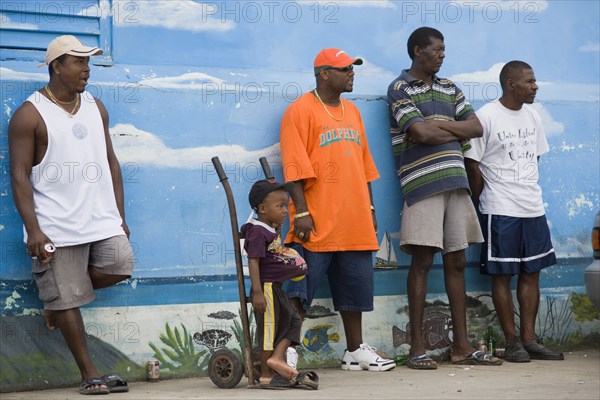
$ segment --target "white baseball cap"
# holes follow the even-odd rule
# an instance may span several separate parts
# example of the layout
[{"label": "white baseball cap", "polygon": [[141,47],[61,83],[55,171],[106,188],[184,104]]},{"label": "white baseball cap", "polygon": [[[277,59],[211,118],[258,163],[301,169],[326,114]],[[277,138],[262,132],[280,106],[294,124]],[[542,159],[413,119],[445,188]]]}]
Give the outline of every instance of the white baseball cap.
[{"label": "white baseball cap", "polygon": [[70,35],[64,35],[58,37],[49,43],[45,57],[45,62],[37,66],[40,67],[50,64],[54,60],[62,55],[67,54],[75,56],[84,57],[103,54],[103,50],[95,47],[90,47],[86,46],[74,36]]}]

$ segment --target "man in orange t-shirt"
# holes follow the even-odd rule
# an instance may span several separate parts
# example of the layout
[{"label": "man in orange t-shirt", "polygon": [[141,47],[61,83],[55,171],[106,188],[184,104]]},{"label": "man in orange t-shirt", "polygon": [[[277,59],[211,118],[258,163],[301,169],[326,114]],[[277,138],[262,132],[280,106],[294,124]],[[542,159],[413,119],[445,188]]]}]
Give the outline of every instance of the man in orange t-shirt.
[{"label": "man in orange t-shirt", "polygon": [[319,282],[327,274],[335,310],[340,312],[348,344],[342,362],[342,369],[380,371],[392,369],[396,364],[391,360],[382,358],[362,339],[362,312],[373,310],[374,285],[372,252],[378,249],[376,233],[377,225],[371,193],[370,182],[380,177],[370,153],[361,116],[355,104],[340,98],[341,92],[352,92],[354,76],[353,66],[363,64],[362,59],[349,57],[344,51],[331,48],[322,50],[315,59],[316,89],[304,95],[288,107],[282,119],[280,140],[285,181],[294,182],[289,209],[290,229],[285,241],[300,251],[307,263],[309,271],[304,281],[290,282],[288,293],[303,316],[310,306]]}]

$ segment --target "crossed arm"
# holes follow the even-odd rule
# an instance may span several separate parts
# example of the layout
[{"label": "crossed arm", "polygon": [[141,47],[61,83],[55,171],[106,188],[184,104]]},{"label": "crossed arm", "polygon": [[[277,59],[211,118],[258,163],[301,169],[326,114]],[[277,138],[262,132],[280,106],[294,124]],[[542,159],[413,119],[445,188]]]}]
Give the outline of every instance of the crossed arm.
[{"label": "crossed arm", "polygon": [[407,138],[414,143],[430,145],[436,145],[450,142],[467,140],[472,138],[481,137],[483,133],[483,129],[479,121],[476,116],[473,114],[461,121],[439,120],[429,120],[422,122],[416,122],[408,128]]}]

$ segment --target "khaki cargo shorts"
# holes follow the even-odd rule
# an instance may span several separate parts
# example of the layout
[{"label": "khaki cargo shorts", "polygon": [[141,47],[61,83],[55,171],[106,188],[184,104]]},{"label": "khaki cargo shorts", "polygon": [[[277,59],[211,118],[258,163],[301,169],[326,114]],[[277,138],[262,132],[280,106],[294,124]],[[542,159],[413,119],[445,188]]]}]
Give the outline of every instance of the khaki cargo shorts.
[{"label": "khaki cargo shorts", "polygon": [[49,263],[43,265],[36,259],[32,259],[32,268],[33,276],[39,291],[39,297],[44,303],[44,309],[53,310],[64,310],[78,307],[92,302],[95,298],[94,288],[87,268],[93,268],[102,274],[131,276],[134,265],[134,253],[127,237],[122,235],[90,243],[65,247],[57,247]]},{"label": "khaki cargo shorts", "polygon": [[412,254],[412,246],[424,246],[433,247],[445,254],[465,249],[471,244],[483,242],[483,236],[476,212],[467,190],[463,189],[457,189],[436,194],[419,201],[411,206],[404,203],[402,217],[400,247],[405,253]]}]

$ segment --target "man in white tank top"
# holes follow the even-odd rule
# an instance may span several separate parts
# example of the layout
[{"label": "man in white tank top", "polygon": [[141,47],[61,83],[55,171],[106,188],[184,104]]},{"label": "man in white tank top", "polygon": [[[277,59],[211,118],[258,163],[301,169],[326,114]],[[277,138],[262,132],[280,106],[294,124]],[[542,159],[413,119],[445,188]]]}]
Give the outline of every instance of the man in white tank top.
[{"label": "man in white tank top", "polygon": [[85,90],[90,75],[89,56],[103,54],[101,49],[85,46],[73,36],[65,35],[57,38],[49,44],[43,65],[48,65],[50,79],[46,86],[33,94],[17,109],[11,119],[8,132],[12,188],[15,204],[24,223],[24,240],[32,260],[32,271],[44,308],[45,322],[49,329],[59,328],[80,369],[82,380],[79,390],[81,394],[97,394],[128,390],[127,383],[115,374],[100,376],[89,355],[80,307],[95,300],[94,289],[108,287],[130,277],[133,269],[133,254],[129,241],[129,230],[125,221],[123,185],[119,163],[114,152],[108,130],[108,114],[103,104]]}]

